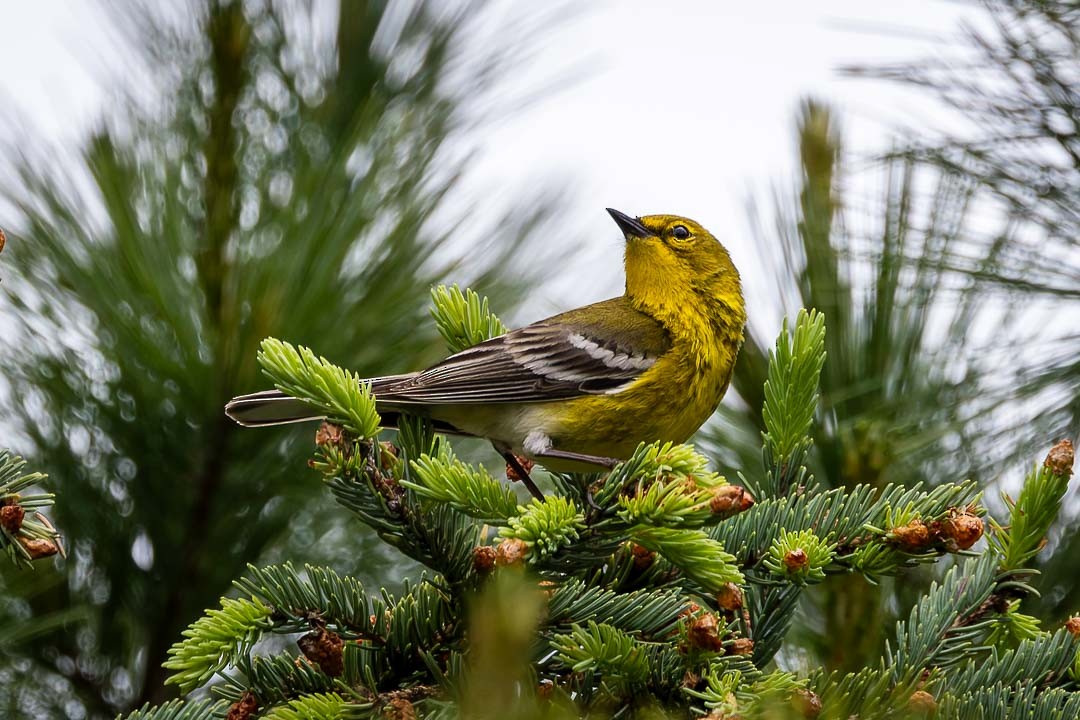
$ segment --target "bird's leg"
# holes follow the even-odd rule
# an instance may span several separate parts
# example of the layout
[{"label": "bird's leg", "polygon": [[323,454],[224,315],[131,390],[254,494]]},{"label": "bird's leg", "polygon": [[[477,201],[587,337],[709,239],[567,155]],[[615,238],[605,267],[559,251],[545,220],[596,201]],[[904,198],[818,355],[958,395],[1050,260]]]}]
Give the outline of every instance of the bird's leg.
[{"label": "bird's leg", "polygon": [[544,495],[531,478],[528,471],[524,467],[515,454],[511,450],[495,447],[505,460],[509,468],[516,474],[518,479],[523,483],[534,497],[541,501],[545,499]]}]

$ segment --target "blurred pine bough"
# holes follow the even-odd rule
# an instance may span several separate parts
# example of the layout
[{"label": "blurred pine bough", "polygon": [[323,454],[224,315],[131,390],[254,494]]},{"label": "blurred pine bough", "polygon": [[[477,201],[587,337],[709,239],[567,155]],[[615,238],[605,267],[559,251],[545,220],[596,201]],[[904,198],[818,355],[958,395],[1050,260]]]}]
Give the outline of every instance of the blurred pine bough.
[{"label": "blurred pine bough", "polygon": [[[9,127],[0,197],[12,209],[2,289],[4,426],[40,467],[62,482],[63,502],[54,513],[72,552],[61,573],[2,571],[0,624],[32,615],[47,632],[0,647],[0,714],[12,717],[107,717],[164,693],[161,662],[178,633],[254,558],[278,558],[284,543],[307,547],[342,572],[383,573],[400,560],[371,543],[369,553],[338,555],[343,514],[296,488],[296,469],[280,461],[296,449],[297,434],[238,434],[221,412],[227,398],[257,386],[253,347],[268,333],[310,343],[348,367],[384,372],[415,366],[436,350],[425,316],[428,287],[450,271],[509,306],[542,268],[523,269],[513,260],[551,207],[542,194],[485,227],[457,200],[447,203],[469,157],[461,138],[498,80],[528,43],[511,29],[481,51],[465,46],[470,24],[484,19],[478,3],[402,2],[340,3],[328,42],[317,42],[324,16],[309,3],[262,4],[208,0],[189,3],[174,17],[155,4],[132,2],[110,10],[129,41],[132,67],[145,67],[162,96],[149,104],[126,100],[75,156],[44,152]],[[467,253],[469,276],[457,266]]]},{"label": "blurred pine bough", "polygon": [[[829,319],[829,362],[822,380],[823,409],[810,465],[819,481],[830,487],[969,477],[1000,484],[1042,438],[1075,438],[1080,424],[1080,335],[1074,322],[1080,297],[1080,203],[1076,128],[1063,128],[1062,119],[1076,117],[1080,101],[1080,12],[1073,3],[1024,0],[985,0],[984,30],[969,29],[937,59],[885,67],[848,68],[851,73],[897,79],[937,94],[972,122],[974,137],[940,137],[913,147],[904,144],[854,181],[846,167],[837,120],[824,105],[809,100],[801,110],[797,132],[802,170],[796,187],[776,191],[772,217],[753,207],[756,246],[768,249],[769,299],[788,312],[802,306],[820,308]],[[910,578],[901,586],[877,590],[857,581],[842,580],[831,595],[807,609],[800,625],[805,648],[831,667],[857,668],[876,655],[884,638],[871,630],[915,601],[920,585]],[[767,336],[751,332],[736,368],[732,386],[745,403],[725,405],[706,439],[724,468],[749,467],[757,452]],[[1076,509],[1067,504],[1048,553],[1042,555],[1048,590],[1038,601],[1046,618],[1061,619],[1080,597],[1074,578],[1080,533]]]}]

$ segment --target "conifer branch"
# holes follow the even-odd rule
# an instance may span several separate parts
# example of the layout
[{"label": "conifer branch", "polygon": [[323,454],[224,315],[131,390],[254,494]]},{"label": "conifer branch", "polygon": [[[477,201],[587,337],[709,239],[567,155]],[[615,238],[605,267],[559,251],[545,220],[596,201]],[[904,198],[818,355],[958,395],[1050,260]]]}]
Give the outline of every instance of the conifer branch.
[{"label": "conifer branch", "polygon": [[39,510],[52,506],[55,496],[51,493],[37,493],[27,494],[23,492],[45,481],[47,475],[37,472],[24,472],[26,462],[21,457],[0,449],[0,548],[14,564],[29,566],[34,560],[46,558],[63,552],[59,533]]},{"label": "conifer branch", "polygon": [[448,504],[456,510],[469,516],[491,524],[503,525],[518,512],[518,500],[511,488],[491,477],[482,466],[474,468],[455,458],[446,459],[422,455],[411,463],[412,473],[411,480],[402,480],[401,485],[412,490],[422,497],[438,502]]},{"label": "conifer branch", "polygon": [[195,701],[173,700],[152,708],[149,704],[124,716],[124,720],[219,720],[225,716],[227,703],[219,700],[204,699]]},{"label": "conifer branch", "polygon": [[463,291],[455,284],[450,286],[440,285],[431,289],[432,308],[431,314],[451,353],[458,352],[505,333],[507,329],[499,319],[490,311],[487,297],[481,298],[472,288]]},{"label": "conifer branch", "polygon": [[763,456],[766,474],[761,488],[754,488],[759,498],[783,496],[793,485],[793,481],[803,475],[802,465],[812,442],[809,433],[817,406],[819,377],[825,360],[824,340],[825,334],[825,319],[820,312],[799,310],[793,334],[789,332],[786,318],[769,358],[768,375],[764,388],[765,399],[762,414],[766,430],[763,434]]},{"label": "conifer branch", "polygon": [[277,389],[306,402],[333,422],[340,424],[358,438],[367,439],[377,436],[380,420],[375,408],[375,402],[368,386],[362,384],[358,376],[333,364],[304,347],[297,348],[289,343],[267,337],[262,343],[258,355],[258,363]]},{"label": "conifer branch", "polygon": [[216,673],[234,662],[249,651],[262,634],[273,626],[270,620],[272,609],[256,600],[221,598],[221,609],[211,609],[183,632],[184,640],[173,645],[163,666],[175,673],[165,682],[178,685],[183,692],[188,692],[208,681]]}]

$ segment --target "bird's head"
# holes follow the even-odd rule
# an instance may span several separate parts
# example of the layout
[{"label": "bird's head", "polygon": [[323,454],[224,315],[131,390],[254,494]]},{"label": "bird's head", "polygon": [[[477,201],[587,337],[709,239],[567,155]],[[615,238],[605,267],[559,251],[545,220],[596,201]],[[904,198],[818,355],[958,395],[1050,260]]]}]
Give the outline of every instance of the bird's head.
[{"label": "bird's head", "polygon": [[691,219],[674,215],[649,215],[635,218],[609,208],[608,212],[625,235],[626,291],[628,296],[649,305],[665,301],[691,301],[690,292],[707,299],[717,299],[742,305],[741,287],[738,273],[727,251],[711,233]]}]

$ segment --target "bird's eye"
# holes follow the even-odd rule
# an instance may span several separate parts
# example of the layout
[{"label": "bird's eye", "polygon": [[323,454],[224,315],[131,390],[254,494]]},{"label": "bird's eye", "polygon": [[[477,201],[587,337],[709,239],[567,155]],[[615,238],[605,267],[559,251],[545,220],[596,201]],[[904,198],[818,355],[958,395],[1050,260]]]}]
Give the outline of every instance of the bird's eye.
[{"label": "bird's eye", "polygon": [[672,230],[673,237],[680,240],[684,240],[689,238],[690,234],[689,230],[683,225],[676,225]]}]

